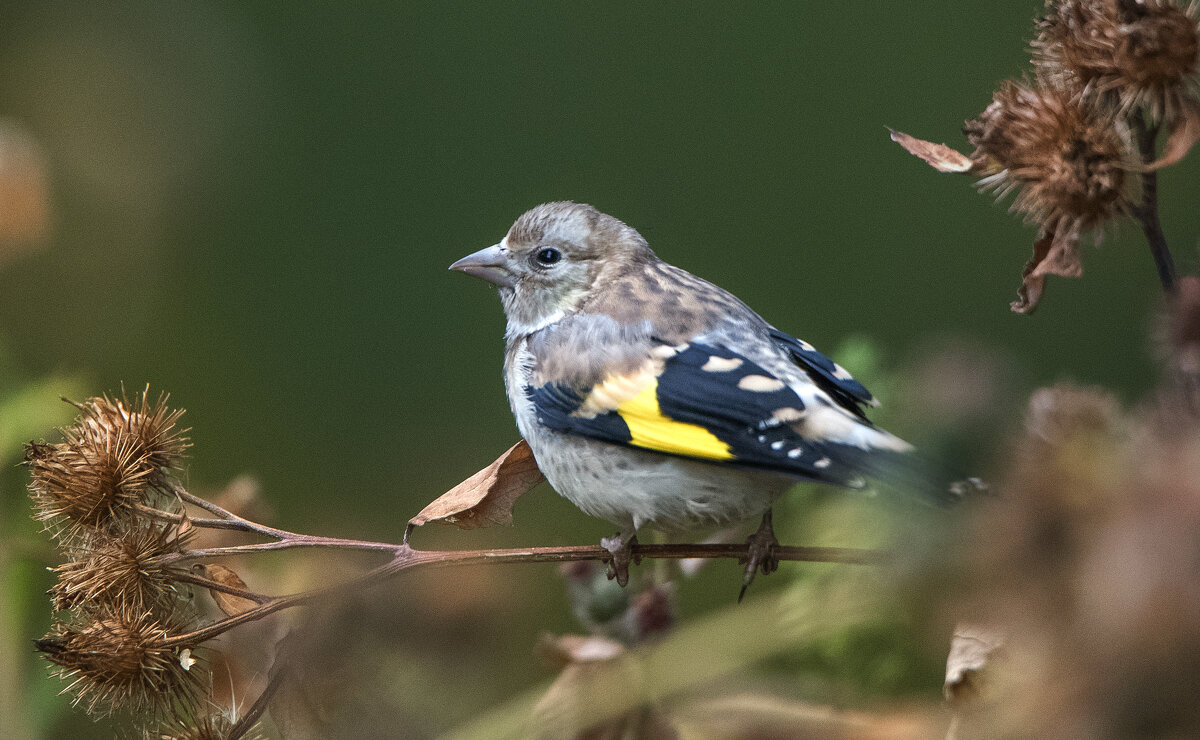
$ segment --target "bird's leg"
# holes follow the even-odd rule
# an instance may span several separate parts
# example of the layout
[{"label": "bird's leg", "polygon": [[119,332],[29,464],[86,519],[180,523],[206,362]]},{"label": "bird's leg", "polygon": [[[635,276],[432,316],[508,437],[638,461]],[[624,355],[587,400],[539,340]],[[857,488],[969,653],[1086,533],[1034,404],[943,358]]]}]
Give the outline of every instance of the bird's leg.
[{"label": "bird's leg", "polygon": [[748,555],[744,560],[740,561],[745,563],[743,585],[739,593],[738,602],[742,600],[747,589],[751,585],[759,569],[765,575],[769,575],[778,568],[778,561],[774,554],[774,549],[779,543],[773,531],[772,512],[769,508],[764,514],[759,529],[747,539]]},{"label": "bird's leg", "polygon": [[640,557],[635,559],[632,554],[632,546],[637,543],[636,531],[622,531],[609,538],[602,538],[601,546],[611,554],[608,564],[608,576],[610,580],[615,578],[621,587],[625,587],[629,579],[629,567],[631,563],[640,563]]}]

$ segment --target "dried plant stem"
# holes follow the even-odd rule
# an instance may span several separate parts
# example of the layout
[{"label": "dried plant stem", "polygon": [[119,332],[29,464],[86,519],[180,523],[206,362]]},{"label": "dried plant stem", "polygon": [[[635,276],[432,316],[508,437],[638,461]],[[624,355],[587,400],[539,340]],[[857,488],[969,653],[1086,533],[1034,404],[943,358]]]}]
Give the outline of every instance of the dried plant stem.
[{"label": "dried plant stem", "polygon": [[[390,546],[394,554],[390,561],[345,582],[320,589],[269,598],[258,606],[188,633],[180,634],[164,640],[160,645],[164,647],[188,646],[213,638],[239,625],[260,619],[282,610],[357,589],[417,566],[453,566],[502,563],[564,562],[590,560],[605,561],[611,558],[611,553],[598,546],[537,547],[482,550],[435,551],[417,550],[406,544]],[[720,544],[633,545],[633,558],[670,559],[701,558],[745,559],[749,553],[746,545]],[[879,551],[849,548],[780,546],[773,551],[777,559],[785,561],[828,562],[857,565],[879,564],[885,556]],[[236,594],[254,598],[255,594]]]},{"label": "dried plant stem", "polygon": [[196,574],[185,571],[174,571],[171,576],[174,581],[197,585],[208,589],[251,600],[260,603],[271,601],[273,597],[250,591],[233,587]]},{"label": "dried plant stem", "polygon": [[[314,590],[278,596],[268,596],[229,587],[193,573],[182,573],[179,579],[258,602],[257,606],[187,633],[163,640],[161,647],[189,646],[210,639],[242,624],[260,619],[279,611],[359,588],[417,566],[441,566],[523,562],[563,562],[587,560],[607,561],[612,555],[600,546],[539,547],[481,550],[433,551],[416,550],[406,543],[394,544],[312,536],[265,526],[238,516],[218,505],[189,493],[182,486],[174,485],[173,491],[182,501],[217,515],[213,520],[186,519],[194,525],[197,521],[221,523],[220,529],[232,529],[276,538],[274,542],[180,551],[168,557],[173,562],[298,547],[322,547],[390,552],[392,559],[345,582]],[[701,558],[726,558],[746,560],[749,546],[730,544],[672,544],[642,545],[633,545],[633,558],[670,559]],[[847,548],[779,546],[774,555],[781,561],[833,562],[862,565],[879,563],[884,555],[877,551]],[[184,517],[159,511],[165,516]]]},{"label": "dried plant stem", "polygon": [[[1134,210],[1134,216],[1139,220],[1150,247],[1164,291],[1169,297],[1177,293],[1177,278],[1175,264],[1165,238],[1159,216],[1158,202],[1157,171],[1148,168],[1141,174],[1142,184],[1142,201]],[[1160,126],[1148,124],[1142,111],[1138,109],[1131,116],[1130,120],[1138,145],[1142,163],[1147,166],[1154,162],[1156,157],[1156,144]]]}]

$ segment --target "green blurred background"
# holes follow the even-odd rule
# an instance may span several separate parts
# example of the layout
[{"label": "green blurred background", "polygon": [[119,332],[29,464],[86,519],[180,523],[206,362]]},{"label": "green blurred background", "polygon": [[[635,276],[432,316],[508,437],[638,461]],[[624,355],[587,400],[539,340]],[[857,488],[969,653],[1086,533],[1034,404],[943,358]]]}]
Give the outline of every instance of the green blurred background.
[{"label": "green blurred background", "polygon": [[[1037,316],[1021,318],[1008,311],[1035,233],[961,178],[936,173],[889,141],[886,126],[965,149],[960,123],[985,108],[998,81],[1022,74],[1037,2],[735,3],[257,3],[231,2],[7,3],[0,13],[0,114],[33,134],[47,157],[52,194],[51,235],[41,249],[0,260],[0,389],[39,409],[20,434],[40,438],[65,419],[56,397],[152,386],[186,409],[195,445],[187,477],[192,488],[211,491],[242,472],[259,478],[275,524],[310,532],[395,540],[420,506],[494,458],[517,437],[500,381],[503,317],[488,286],[445,270],[454,259],[497,241],[520,212],[545,200],[587,201],[637,227],[661,256],[735,292],[775,324],[831,352],[851,336],[866,336],[885,367],[911,366],[935,337],[957,337],[1003,359],[1019,389],[1066,378],[1103,384],[1132,399],[1156,379],[1148,330],[1160,305],[1155,273],[1138,229],[1126,224],[1086,253],[1084,280],[1052,280]],[[512,531],[419,533],[418,545],[472,546],[590,542],[609,532],[543,488],[521,501]],[[571,629],[561,589],[547,565],[505,571],[521,601],[499,650],[520,666],[537,631]],[[1163,217],[1182,267],[1194,266],[1196,155],[1162,175]],[[33,525],[21,523],[23,472],[14,469],[16,438],[4,452],[2,535],[32,542]],[[2,648],[23,650],[50,619],[37,600],[14,605],[22,638]],[[45,685],[30,733],[66,721]],[[728,600],[684,595],[685,611]],[[897,420],[900,431],[921,437],[920,418]],[[31,661],[20,680],[28,686],[41,669]]]}]

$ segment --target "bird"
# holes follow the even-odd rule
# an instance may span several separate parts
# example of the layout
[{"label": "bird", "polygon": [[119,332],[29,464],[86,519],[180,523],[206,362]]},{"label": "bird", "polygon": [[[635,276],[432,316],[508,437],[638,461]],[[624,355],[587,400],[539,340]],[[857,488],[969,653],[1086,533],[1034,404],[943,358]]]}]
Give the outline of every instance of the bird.
[{"label": "bird", "polygon": [[587,204],[565,201],[541,204],[519,216],[500,242],[457,260],[450,268],[496,285],[506,317],[504,382],[516,424],[551,486],[585,513],[617,525],[617,535],[601,540],[609,555],[609,576],[626,586],[637,532],[644,526],[670,534],[762,516],[758,530],[749,539],[740,599],[758,571],[768,575],[777,568],[771,506],[778,496],[801,480],[858,490],[914,450],[910,444],[870,422],[864,409],[877,404],[872,394],[843,368],[809,344],[778,329],[729,292],[659,258],[637,230]]}]

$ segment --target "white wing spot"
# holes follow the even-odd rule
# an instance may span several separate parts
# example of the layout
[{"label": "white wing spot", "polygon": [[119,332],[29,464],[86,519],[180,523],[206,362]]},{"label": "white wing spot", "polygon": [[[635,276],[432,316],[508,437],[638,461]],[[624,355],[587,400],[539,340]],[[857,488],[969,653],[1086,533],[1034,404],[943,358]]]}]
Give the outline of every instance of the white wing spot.
[{"label": "white wing spot", "polygon": [[724,372],[731,371],[738,368],[743,364],[744,360],[738,357],[730,358],[723,358],[715,356],[710,356],[706,363],[701,368],[701,370],[711,372]]},{"label": "white wing spot", "polygon": [[831,463],[831,459],[824,457],[817,461],[813,464],[815,468],[822,469],[827,468]]},{"label": "white wing spot", "polygon": [[853,378],[848,371],[837,363],[834,363],[835,372],[833,374],[833,378],[840,380],[849,380]]},{"label": "white wing spot", "polygon": [[815,347],[809,343],[803,340],[796,340],[801,348],[806,351],[815,352],[817,351]]},{"label": "white wing spot", "polygon": [[786,386],[781,380],[761,375],[747,375],[739,380],[737,387],[743,390],[758,392],[772,392],[780,390]]},{"label": "white wing spot", "polygon": [[803,417],[803,413],[799,410],[793,407],[786,407],[775,410],[772,414],[771,420],[778,424],[784,424],[798,421]]},{"label": "white wing spot", "polygon": [[800,457],[803,453],[803,449],[798,447],[791,450],[787,453],[788,458],[796,459]]},{"label": "white wing spot", "polygon": [[759,443],[765,443],[767,439],[765,435],[759,435],[757,439]]},{"label": "white wing spot", "polygon": [[675,347],[663,345],[653,348],[650,352],[650,356],[656,359],[666,360],[671,358],[678,354],[678,350]]},{"label": "white wing spot", "polygon": [[773,442],[770,446],[774,450],[778,450],[782,449],[785,443],[781,440]]}]

